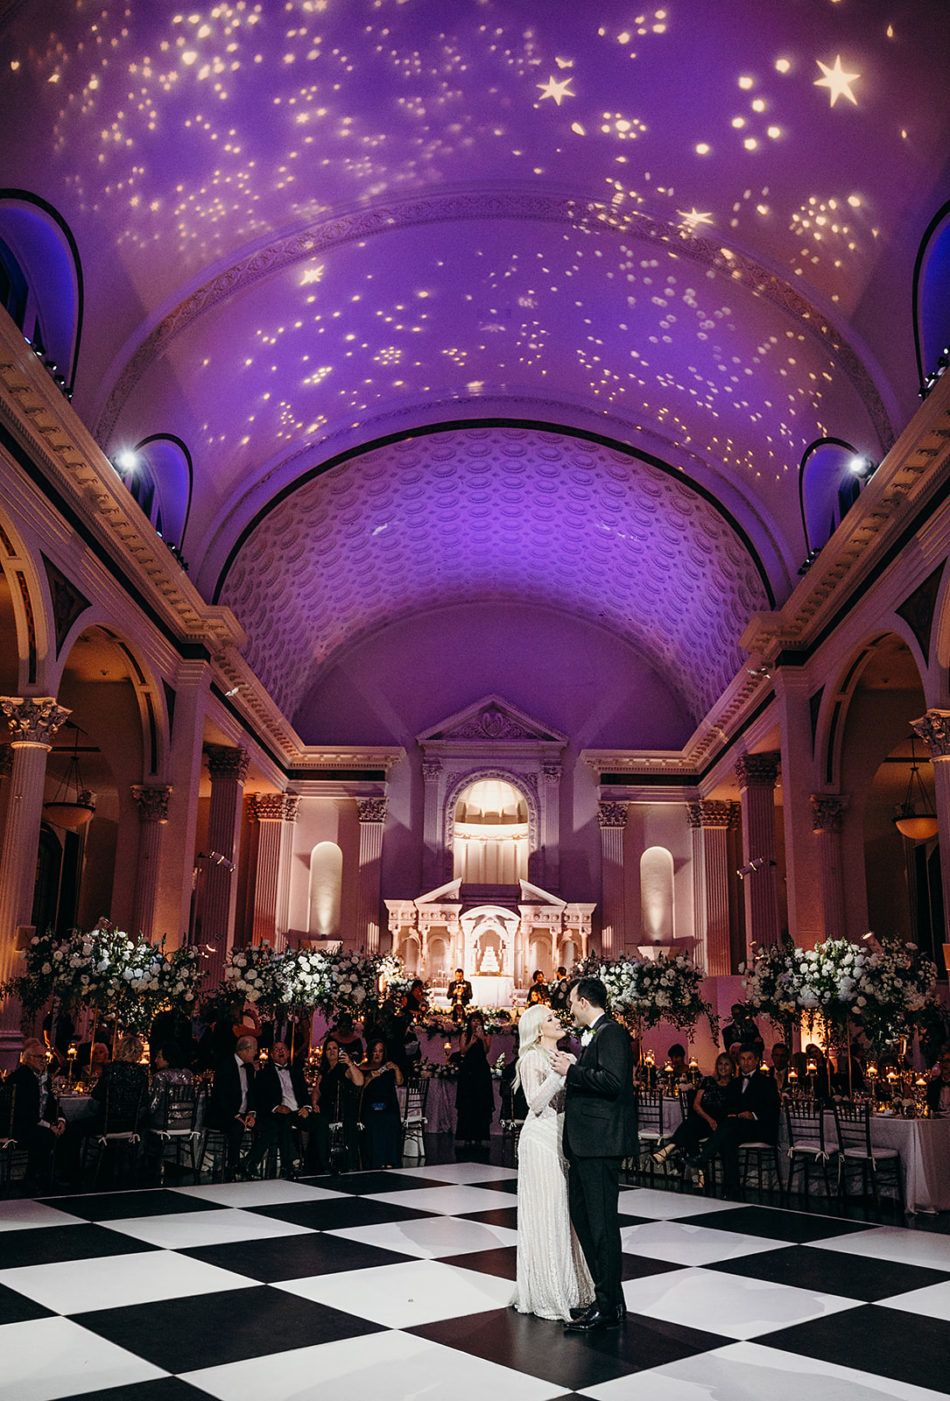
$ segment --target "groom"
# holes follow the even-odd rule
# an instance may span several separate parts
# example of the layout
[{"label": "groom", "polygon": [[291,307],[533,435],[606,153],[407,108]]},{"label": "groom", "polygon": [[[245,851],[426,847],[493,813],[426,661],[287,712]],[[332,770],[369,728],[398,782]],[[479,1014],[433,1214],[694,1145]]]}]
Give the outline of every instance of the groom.
[{"label": "groom", "polygon": [[633,1049],[626,1029],[606,1016],[607,993],[601,980],[583,977],[572,985],[568,1002],[576,1023],[592,1033],[576,1064],[562,1051],[555,1054],[552,1069],[567,1077],[563,1145],[568,1167],[570,1215],[595,1286],[595,1299],[591,1306],[566,1326],[565,1332],[588,1333],[621,1325],[626,1312],[621,1282],[622,1256],[618,1211],[620,1171],[623,1159],[638,1152],[637,1109],[633,1078]]}]

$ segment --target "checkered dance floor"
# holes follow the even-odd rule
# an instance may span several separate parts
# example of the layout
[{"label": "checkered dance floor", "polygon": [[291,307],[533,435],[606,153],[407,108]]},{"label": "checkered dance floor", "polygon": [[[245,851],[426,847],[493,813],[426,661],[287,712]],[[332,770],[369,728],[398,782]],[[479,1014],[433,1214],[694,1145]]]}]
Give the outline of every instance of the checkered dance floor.
[{"label": "checkered dance floor", "polygon": [[454,1401],[545,1401],[576,1396],[615,1401],[802,1401],[870,1401],[878,1397],[921,1401],[950,1393],[950,1236],[647,1189],[623,1189],[625,1289],[630,1315],[625,1329],[586,1337],[565,1336],[558,1324],[519,1315],[509,1308],[516,1254],[515,1172],[499,1165],[458,1163],[299,1182],[265,1181],[0,1203],[0,1397],[26,1401],[71,1397],[172,1401],[211,1396],[226,1401],[286,1401],[316,1394],[382,1401],[451,1396]]}]

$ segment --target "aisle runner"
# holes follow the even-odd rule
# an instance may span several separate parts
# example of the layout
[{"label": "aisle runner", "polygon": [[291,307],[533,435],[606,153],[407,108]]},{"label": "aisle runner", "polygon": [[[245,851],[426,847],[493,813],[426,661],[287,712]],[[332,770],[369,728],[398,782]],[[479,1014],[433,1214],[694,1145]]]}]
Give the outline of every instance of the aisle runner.
[{"label": "aisle runner", "polygon": [[643,1189],[622,1191],[625,1291],[631,1316],[624,1331],[566,1337],[558,1324],[519,1316],[507,1307],[515,1271],[516,1177],[508,1168],[455,1164],[293,1183],[274,1181],[0,1203],[0,1397],[28,1401],[78,1396],[161,1401],[203,1397],[289,1401],[330,1382],[354,1396],[395,1401],[418,1395],[451,1395],[454,1401],[483,1401],[486,1396],[542,1401],[579,1395],[611,1401],[692,1401],[745,1396],[795,1401],[808,1394],[863,1401],[876,1396],[921,1401],[950,1394],[950,1237]]}]

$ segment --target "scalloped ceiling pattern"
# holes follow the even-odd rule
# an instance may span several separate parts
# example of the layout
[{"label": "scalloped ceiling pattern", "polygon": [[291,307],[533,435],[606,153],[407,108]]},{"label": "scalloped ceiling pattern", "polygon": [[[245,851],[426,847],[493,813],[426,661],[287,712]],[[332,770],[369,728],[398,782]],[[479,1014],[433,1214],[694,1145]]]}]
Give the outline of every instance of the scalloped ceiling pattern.
[{"label": "scalloped ceiling pattern", "polygon": [[627,639],[651,661],[698,719],[728,684],[742,660],[736,643],[752,612],[769,607],[765,591],[745,546],[719,512],[679,480],[640,460],[570,437],[506,428],[472,427],[403,441],[357,458],[303,484],[270,512],[251,534],[230,570],[219,601],[232,606],[250,636],[246,657],[288,716],[292,715],[321,668],[346,646],[401,617],[444,605],[484,600],[541,603],[587,618]]}]

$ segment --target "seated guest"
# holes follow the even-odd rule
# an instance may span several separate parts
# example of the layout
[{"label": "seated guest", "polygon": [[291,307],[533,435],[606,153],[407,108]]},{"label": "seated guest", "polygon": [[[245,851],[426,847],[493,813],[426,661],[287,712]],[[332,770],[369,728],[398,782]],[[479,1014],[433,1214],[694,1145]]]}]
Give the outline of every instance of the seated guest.
[{"label": "seated guest", "polygon": [[411,1018],[424,1016],[429,1010],[429,1004],[426,995],[424,983],[421,979],[414,979],[410,985],[407,995],[406,1007]]},{"label": "seated guest", "polygon": [[528,992],[526,1001],[528,1006],[547,1003],[549,995],[547,985],[544,980],[543,970],[536,970],[532,977],[532,982]]},{"label": "seated guest", "polygon": [[759,1069],[759,1050],[747,1044],[740,1052],[739,1076],[731,1083],[726,1091],[723,1116],[697,1155],[688,1160],[690,1166],[701,1171],[718,1153],[723,1163],[723,1190],[726,1197],[737,1197],[740,1188],[738,1170],[740,1145],[747,1142],[760,1141],[772,1144],[777,1143],[780,1112],[779,1095],[772,1077]]},{"label": "seated guest", "polygon": [[105,1043],[97,1042],[81,1042],[77,1050],[75,1071],[77,1078],[89,1081],[96,1079],[110,1060],[109,1048]]},{"label": "seated guest", "polygon": [[788,1084],[788,1076],[791,1060],[789,1049],[785,1042],[775,1042],[772,1047],[770,1053],[770,1064],[772,1077],[780,1096],[784,1095]]},{"label": "seated guest", "polygon": [[685,1120],[674,1131],[671,1142],[652,1155],[658,1166],[674,1155],[689,1157],[697,1155],[701,1145],[719,1126],[726,1113],[727,1094],[734,1079],[734,1068],[731,1056],[724,1052],[717,1057],[714,1076],[704,1077],[694,1096]]},{"label": "seated guest", "polygon": [[[177,1042],[165,1042],[156,1048],[152,1062],[152,1072],[149,1103],[149,1121],[152,1128],[165,1127],[165,1110],[166,1102],[171,1105],[178,1101],[187,1102],[190,1098],[194,1083],[192,1072],[184,1066],[182,1053]],[[171,1109],[167,1128],[188,1127],[184,1122],[184,1113],[175,1114]],[[191,1112],[189,1106],[188,1117],[190,1122]]]},{"label": "seated guest", "polygon": [[674,1044],[668,1050],[668,1062],[671,1070],[666,1072],[666,1066],[664,1069],[674,1085],[689,1079],[689,1069],[686,1057],[686,1048],[680,1044]]},{"label": "seated guest", "polygon": [[362,1060],[364,1052],[364,1043],[354,1026],[354,1021],[351,1014],[343,1012],[336,1017],[334,1025],[328,1033],[325,1042],[330,1036],[336,1041],[340,1050],[345,1051],[352,1061],[357,1064]]},{"label": "seated guest", "polygon": [[358,1119],[359,1092],[363,1084],[363,1073],[332,1035],[324,1043],[323,1054],[312,1093],[311,1102],[314,1113],[308,1150],[308,1170],[319,1173],[359,1168]]},{"label": "seated guest", "polygon": [[311,1111],[309,1090],[300,1069],[290,1065],[290,1049],[286,1042],[277,1041],[272,1048],[269,1060],[257,1073],[254,1080],[252,1100],[256,1116],[255,1142],[245,1162],[245,1169],[249,1174],[254,1173],[273,1145],[278,1145],[281,1176],[292,1179],[296,1150],[293,1130],[307,1127]]},{"label": "seated guest", "polygon": [[367,1058],[362,1067],[363,1083],[360,1112],[365,1134],[364,1166],[371,1169],[394,1167],[401,1161],[401,1118],[396,1090],[403,1082],[403,1076],[397,1065],[388,1057],[384,1040],[378,1039],[371,1043]]},{"label": "seated guest", "polygon": [[208,1127],[218,1130],[225,1136],[226,1148],[224,1181],[233,1181],[236,1175],[244,1133],[254,1128],[255,1116],[252,1104],[252,1090],[255,1072],[254,1059],[257,1053],[257,1042],[253,1037],[245,1036],[237,1040],[233,1054],[224,1057],[219,1061],[215,1070],[207,1114]]},{"label": "seated guest", "polygon": [[732,1005],[731,1013],[732,1021],[724,1027],[722,1032],[724,1048],[731,1053],[733,1045],[754,1047],[761,1058],[764,1048],[764,1043],[756,1022],[753,1009],[744,1001]]},{"label": "seated guest", "polygon": [[47,1073],[47,1052],[43,1042],[36,1038],[29,1038],[24,1043],[18,1067],[5,1078],[0,1093],[0,1136],[11,1136],[27,1153],[26,1173],[22,1185],[24,1193],[28,1195],[52,1188],[55,1153],[65,1134],[66,1122],[61,1113]]},{"label": "seated guest", "polygon": [[94,1113],[89,1125],[91,1131],[126,1132],[135,1128],[144,1107],[148,1091],[148,1077],[145,1068],[139,1063],[144,1047],[142,1039],[134,1034],[120,1038],[116,1050],[115,1059],[104,1067],[91,1092],[94,1102]]},{"label": "seated guest", "polygon": [[940,1117],[950,1116],[950,1054],[942,1054],[938,1063],[936,1078],[931,1079],[926,1088],[926,1104],[931,1114]]}]

